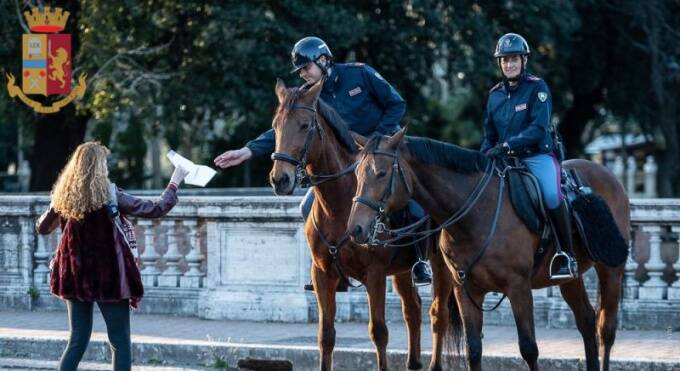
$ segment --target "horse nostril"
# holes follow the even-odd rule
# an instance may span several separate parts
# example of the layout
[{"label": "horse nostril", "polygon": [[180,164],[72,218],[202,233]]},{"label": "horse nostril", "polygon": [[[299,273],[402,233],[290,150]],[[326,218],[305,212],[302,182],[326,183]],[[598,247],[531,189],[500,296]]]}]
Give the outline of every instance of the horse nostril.
[{"label": "horse nostril", "polygon": [[288,174],[283,174],[283,175],[279,181],[280,186],[281,185],[285,185],[289,183],[289,178]]},{"label": "horse nostril", "polygon": [[352,234],[354,238],[359,238],[362,234],[362,230],[361,226],[357,225],[353,228]]}]

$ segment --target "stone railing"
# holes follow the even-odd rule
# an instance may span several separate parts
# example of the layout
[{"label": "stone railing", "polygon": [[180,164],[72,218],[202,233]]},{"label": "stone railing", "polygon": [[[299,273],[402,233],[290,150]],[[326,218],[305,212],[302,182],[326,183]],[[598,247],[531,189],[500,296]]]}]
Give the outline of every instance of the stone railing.
[{"label": "stone railing", "polygon": [[[180,196],[180,203],[163,220],[134,219],[140,251],[141,272],[146,292],[140,310],[144,312],[190,315],[213,319],[284,321],[315,321],[317,308],[314,295],[303,291],[302,287],[309,279],[310,260],[297,207],[300,197],[246,196]],[[675,328],[680,321],[680,243],[680,199],[634,199],[632,203],[633,252],[626,266],[625,286],[621,300],[620,325],[627,328]],[[46,236],[38,236],[34,231],[35,220],[48,205],[47,196],[0,196],[0,306],[19,308],[63,308],[63,303],[49,294],[49,263],[59,239],[59,232]],[[573,318],[557,287],[534,291],[536,319],[539,326],[565,327],[573,325]],[[367,299],[363,289],[353,289],[348,294],[337,294],[337,320],[366,320],[368,316]],[[510,324],[514,321],[506,301],[497,311],[486,314],[485,322]],[[392,321],[401,318],[401,306],[397,296],[388,283],[387,315]],[[592,304],[597,305],[597,277],[592,269],[585,277]],[[421,289],[425,314],[430,301],[430,287]],[[498,296],[489,294],[487,304],[494,303]]]}]

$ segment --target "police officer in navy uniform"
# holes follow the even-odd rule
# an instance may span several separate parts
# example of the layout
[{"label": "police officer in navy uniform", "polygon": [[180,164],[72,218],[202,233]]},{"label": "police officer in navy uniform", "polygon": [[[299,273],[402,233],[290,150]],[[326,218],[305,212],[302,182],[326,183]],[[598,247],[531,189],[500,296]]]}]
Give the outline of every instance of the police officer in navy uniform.
[{"label": "police officer in navy uniform", "polygon": [[560,186],[561,167],[555,152],[552,133],[551,118],[552,104],[550,91],[544,80],[528,73],[526,67],[530,50],[527,41],[519,34],[509,33],[504,35],[498,40],[494,55],[504,79],[490,90],[484,118],[485,135],[481,150],[491,157],[516,156],[538,180],[551,221],[557,231],[560,248],[554,259],[557,269],[550,271],[552,279],[566,279],[575,277],[578,273],[573,255],[571,222],[568,207]]},{"label": "police officer in navy uniform", "polygon": [[[376,133],[391,135],[400,129],[399,123],[405,113],[406,105],[399,93],[373,68],[363,63],[334,63],[332,54],[326,43],[318,37],[309,36],[300,40],[295,44],[291,53],[293,68],[292,73],[297,73],[310,86],[325,77],[320,98],[336,110],[354,132],[366,136]],[[270,129],[247,143],[242,149],[227,151],[214,159],[215,164],[223,169],[237,165],[254,156],[270,155],[275,150],[275,138],[274,129]],[[412,269],[414,282],[418,284],[431,284],[431,270],[427,262],[420,258]],[[310,188],[299,207],[306,221],[314,201],[314,194]],[[412,200],[409,204],[409,212],[416,218],[424,216],[424,210]],[[423,249],[417,247],[418,256],[423,257]],[[305,289],[312,290],[311,285],[306,285]],[[339,287],[339,291],[345,291],[346,287]]]}]

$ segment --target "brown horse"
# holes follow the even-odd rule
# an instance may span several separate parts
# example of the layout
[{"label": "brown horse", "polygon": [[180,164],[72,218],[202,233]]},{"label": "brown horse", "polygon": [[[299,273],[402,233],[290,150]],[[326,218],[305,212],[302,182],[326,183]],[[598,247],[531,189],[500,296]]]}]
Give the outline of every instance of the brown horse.
[{"label": "brown horse", "polygon": [[[386,348],[388,340],[388,331],[385,321],[385,309],[386,275],[392,275],[394,287],[401,298],[404,317],[408,332],[408,369],[418,369],[422,367],[420,360],[421,301],[411,279],[410,269],[416,258],[412,248],[390,249],[364,247],[352,243],[345,231],[356,186],[356,179],[352,170],[357,152],[350,132],[334,110],[318,99],[322,83],[317,83],[308,89],[288,88],[279,80],[275,88],[279,103],[273,122],[275,132],[276,152],[272,157],[275,161],[270,174],[270,181],[277,194],[291,194],[300,177],[308,176],[319,185],[314,186],[315,202],[304,228],[313,261],[311,273],[319,311],[319,324],[320,370],[332,370],[332,356],[335,340],[336,286],[347,276],[358,280],[366,286],[370,311],[369,334],[376,347],[379,370],[387,370]],[[434,369],[439,369],[441,350],[448,324],[448,300],[452,291],[451,279],[441,254],[431,254],[430,259],[434,275],[434,298],[431,309],[433,329],[438,336],[433,340],[435,352],[431,364]]]},{"label": "brown horse", "polygon": [[[486,292],[495,291],[508,295],[516,323],[521,354],[531,370],[538,370],[538,350],[535,338],[532,290],[558,284],[562,294],[574,314],[577,326],[584,340],[587,370],[598,370],[598,337],[603,370],[608,370],[610,353],[615,337],[619,299],[622,283],[623,263],[613,268],[591,261],[581,243],[576,244],[575,251],[580,274],[594,266],[599,279],[599,308],[597,317],[589,301],[581,275],[572,280],[550,281],[548,271],[549,261],[555,251],[552,244],[538,261],[533,261],[540,238],[529,230],[516,214],[506,193],[500,197],[502,171],[488,170],[491,160],[479,152],[424,138],[405,137],[404,130],[388,138],[377,136],[365,143],[356,172],[358,181],[357,196],[348,225],[355,241],[360,243],[367,240],[379,214],[375,209],[389,211],[403,206],[412,196],[438,224],[447,226],[440,236],[440,248],[456,282],[453,288],[460,313],[452,313],[452,323],[462,320],[466,344],[469,369],[480,370],[482,357],[481,335],[483,316],[481,308]],[[615,219],[616,227],[625,241],[629,240],[629,202],[622,187],[610,171],[600,165],[584,160],[571,160],[564,163],[567,168],[575,169],[585,182],[606,201]],[[468,202],[483,182],[489,178],[472,207]],[[455,223],[448,222],[454,212],[458,215]],[[627,244],[621,248],[627,252]]]}]

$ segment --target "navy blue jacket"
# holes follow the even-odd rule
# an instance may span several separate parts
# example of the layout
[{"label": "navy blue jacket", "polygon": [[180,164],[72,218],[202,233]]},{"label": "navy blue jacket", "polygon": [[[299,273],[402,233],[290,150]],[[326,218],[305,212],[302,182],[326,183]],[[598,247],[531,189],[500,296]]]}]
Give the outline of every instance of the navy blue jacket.
[{"label": "navy blue jacket", "polygon": [[[384,134],[392,134],[400,129],[399,124],[405,112],[406,106],[405,102],[396,90],[378,73],[371,67],[362,63],[349,63],[345,64],[335,63],[320,93],[320,97],[340,114],[349,126],[350,130],[365,136],[378,132]],[[267,155],[273,152],[275,147],[274,129],[270,129],[246,144],[255,156]]]},{"label": "navy blue jacket", "polygon": [[484,152],[499,143],[507,142],[513,154],[524,156],[539,153],[548,153],[553,151],[553,142],[550,130],[550,124],[552,107],[551,94],[546,84],[542,79],[532,75],[527,74],[522,77],[517,85],[511,87],[502,82],[493,87],[490,92],[484,117],[484,124],[485,136],[480,150]]}]

